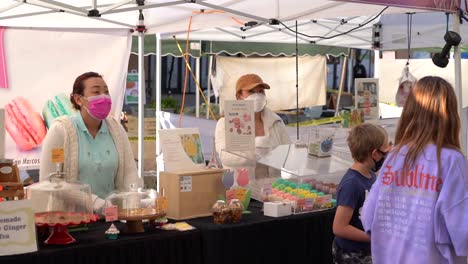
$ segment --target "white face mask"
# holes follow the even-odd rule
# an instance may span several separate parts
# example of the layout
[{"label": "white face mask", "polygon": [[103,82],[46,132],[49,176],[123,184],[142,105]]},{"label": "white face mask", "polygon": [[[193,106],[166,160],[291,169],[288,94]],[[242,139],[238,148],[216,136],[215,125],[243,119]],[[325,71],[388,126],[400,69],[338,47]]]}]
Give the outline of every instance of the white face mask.
[{"label": "white face mask", "polygon": [[266,98],[265,94],[261,93],[254,93],[250,95],[244,100],[253,100],[254,102],[254,112],[261,112],[264,108],[266,105]]}]

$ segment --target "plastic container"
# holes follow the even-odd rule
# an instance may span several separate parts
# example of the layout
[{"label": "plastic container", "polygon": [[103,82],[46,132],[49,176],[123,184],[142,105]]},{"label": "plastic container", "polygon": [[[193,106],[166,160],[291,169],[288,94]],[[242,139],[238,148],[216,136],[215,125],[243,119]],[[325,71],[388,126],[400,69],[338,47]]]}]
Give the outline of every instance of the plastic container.
[{"label": "plastic container", "polygon": [[237,223],[241,220],[244,209],[242,203],[237,199],[232,199],[229,204],[230,214],[230,218],[231,222],[236,223]]},{"label": "plastic container", "polygon": [[330,127],[324,127],[322,128],[316,127],[311,129],[309,135],[308,153],[316,156],[321,157],[331,156],[332,152],[333,143],[334,141],[335,129]]},{"label": "plastic container", "polygon": [[213,220],[215,224],[224,224],[229,222],[230,215],[230,211],[226,204],[223,200],[219,200],[217,201],[216,201],[212,208]]}]

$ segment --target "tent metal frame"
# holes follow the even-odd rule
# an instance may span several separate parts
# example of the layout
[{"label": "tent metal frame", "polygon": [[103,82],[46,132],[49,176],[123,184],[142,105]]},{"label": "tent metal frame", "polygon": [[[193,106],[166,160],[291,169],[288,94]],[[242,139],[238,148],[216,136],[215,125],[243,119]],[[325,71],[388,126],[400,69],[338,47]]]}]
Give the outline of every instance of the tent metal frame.
[{"label": "tent metal frame", "polygon": [[[292,34],[291,32],[271,26],[269,19],[222,6],[216,5],[199,0],[181,0],[157,4],[141,5],[125,8],[118,8],[136,2],[132,0],[122,0],[124,1],[109,6],[102,9],[102,15],[153,8],[185,4],[194,4],[226,12],[232,14],[255,20],[256,22],[264,24],[275,29],[270,32],[280,31],[286,34]],[[33,3],[22,0],[15,0],[18,4],[13,4],[0,10],[0,13],[13,9],[25,3],[48,9],[51,11],[38,12],[27,14],[22,14],[5,17],[0,17],[0,19],[16,18],[60,12],[64,12],[79,16],[88,17],[89,11],[85,8],[70,5],[53,0],[37,0],[38,3]],[[144,32],[138,32],[139,48],[139,116],[138,127],[139,131],[138,146],[138,174],[141,178],[143,174],[143,138],[144,110],[143,99],[145,95],[143,63],[144,53]],[[455,89],[457,96],[459,113],[462,114],[462,106],[461,102],[462,98],[461,81],[461,56],[460,47],[455,47]],[[329,8],[335,8],[346,3],[344,2],[336,2],[302,12],[289,17],[283,18],[284,21],[297,20],[302,17],[309,16]],[[95,16],[91,16],[90,18],[133,29],[136,25],[131,25],[113,20]],[[462,117],[462,128],[461,139],[463,151],[466,151],[466,130],[464,126]],[[460,33],[460,22],[458,14],[454,14],[453,25],[454,31]],[[160,35],[158,35],[158,42],[156,46],[157,62],[161,59]],[[344,33],[338,30],[339,26],[335,27],[327,26],[324,21],[320,26],[330,29],[327,35],[334,31]],[[157,106],[156,110],[158,115],[160,110],[160,84],[157,88]],[[235,34],[220,28],[216,28],[217,30],[245,39],[249,37]],[[91,0],[91,9],[98,10],[98,0]],[[348,33],[348,36],[361,40],[363,39]],[[260,34],[256,33],[249,36],[251,37]],[[157,151],[159,151],[159,145],[157,140]],[[159,124],[156,128],[158,132]]]}]

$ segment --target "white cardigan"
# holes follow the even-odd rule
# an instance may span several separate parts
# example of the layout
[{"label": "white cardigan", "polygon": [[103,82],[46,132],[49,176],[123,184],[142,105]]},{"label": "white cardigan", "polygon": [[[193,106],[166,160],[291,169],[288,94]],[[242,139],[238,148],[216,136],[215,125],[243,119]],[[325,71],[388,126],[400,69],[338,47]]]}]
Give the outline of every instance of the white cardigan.
[{"label": "white cardigan", "polygon": [[[66,115],[55,120],[48,131],[43,143],[40,164],[40,181],[49,180],[49,174],[56,171],[56,165],[51,162],[51,149],[56,148],[63,147],[65,156],[64,165],[64,171],[66,174],[66,180],[79,180],[78,173],[78,137],[75,125]],[[114,119],[109,117],[105,121],[112,137],[118,154],[118,167],[117,174],[115,178],[115,189],[120,191],[129,190],[131,184],[135,184],[140,188],[141,182],[138,177],[137,172],[136,165],[130,143],[123,127]],[[93,196],[96,209],[96,195]]]}]

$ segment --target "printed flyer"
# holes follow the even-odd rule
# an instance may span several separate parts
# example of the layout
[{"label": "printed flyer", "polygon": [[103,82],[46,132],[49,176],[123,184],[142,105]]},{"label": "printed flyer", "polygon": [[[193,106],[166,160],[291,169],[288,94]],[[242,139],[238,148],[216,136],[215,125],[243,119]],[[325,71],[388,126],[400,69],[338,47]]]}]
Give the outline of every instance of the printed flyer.
[{"label": "printed flyer", "polygon": [[175,171],[196,169],[205,168],[205,162],[198,128],[179,128],[177,129],[167,129],[159,130],[159,134],[162,152],[163,153],[164,169],[166,171]]},{"label": "printed flyer", "polygon": [[225,151],[255,151],[255,126],[253,105],[253,101],[249,100],[224,100],[225,107],[224,111],[225,115],[225,141]]}]

